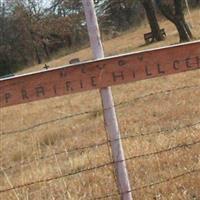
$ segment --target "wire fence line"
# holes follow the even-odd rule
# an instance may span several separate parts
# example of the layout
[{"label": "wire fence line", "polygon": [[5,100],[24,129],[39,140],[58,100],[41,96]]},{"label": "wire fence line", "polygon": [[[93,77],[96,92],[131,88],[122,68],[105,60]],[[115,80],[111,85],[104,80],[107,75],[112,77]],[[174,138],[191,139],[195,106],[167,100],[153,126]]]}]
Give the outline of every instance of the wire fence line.
[{"label": "wire fence line", "polygon": [[[104,146],[104,145],[108,145],[119,140],[123,140],[133,138],[142,137],[150,135],[154,135],[164,133],[172,132],[180,130],[194,127],[200,125],[200,121],[198,121],[193,123],[187,124],[183,126],[179,126],[171,128],[163,129],[156,131],[149,132],[143,133],[137,133],[133,135],[126,135],[116,140],[109,140],[109,138],[105,141],[99,143],[93,144],[87,146],[72,148],[68,150],[57,151],[57,152],[45,156],[41,156],[32,160],[25,160],[12,166],[4,168],[0,168],[0,171],[4,172],[8,170],[15,169],[15,171],[17,167],[25,167],[38,160],[42,160],[46,159],[53,158],[57,155],[60,155],[66,153],[71,153],[83,151],[92,149]],[[148,157],[160,154],[167,152],[174,151],[181,149],[186,149],[191,147],[195,145],[200,145],[200,140],[189,143],[179,144],[166,149],[144,154],[132,156],[119,161],[117,162],[111,161],[101,164],[87,168],[76,170],[66,174],[61,174],[61,175],[39,180],[30,182],[23,184],[0,190],[0,194],[8,192],[14,190],[19,189],[41,183],[48,182],[75,175],[82,173],[91,171],[114,165],[114,164],[135,159]],[[0,136],[5,135],[9,135],[16,134],[28,131],[47,124],[56,122],[62,120],[79,116],[91,114],[95,114],[102,111],[103,109],[100,110],[90,111],[68,115],[63,117],[40,123],[24,129],[7,132],[1,133]],[[190,86],[186,86],[178,88],[161,91],[144,95],[133,99],[129,101],[126,101],[115,104],[115,107],[122,107],[130,104],[141,99],[156,95],[163,94],[168,94],[172,92],[180,90],[200,88],[200,85],[192,85]],[[153,183],[136,188],[126,192],[132,192],[144,189],[152,186],[157,185],[177,179],[187,175],[195,173],[200,172],[200,169],[194,169],[184,173]],[[108,194],[103,197],[97,197],[91,199],[104,199],[116,196],[123,195],[118,193],[116,194]]]},{"label": "wire fence line", "polygon": [[107,141],[102,141],[104,142],[88,145],[89,146],[78,147],[70,149],[67,150],[67,149],[55,152],[55,153],[44,156],[41,156],[37,158],[35,158],[31,160],[24,160],[12,166],[7,167],[2,169],[0,169],[0,171],[7,171],[12,169],[16,169],[18,167],[24,167],[28,166],[34,162],[38,161],[39,160],[43,160],[51,158],[53,159],[56,156],[67,153],[68,154],[87,150],[101,147],[105,145],[109,144],[113,142],[116,142],[120,140],[124,140],[134,138],[142,137],[146,136],[155,135],[163,133],[167,133],[181,130],[194,127],[198,125],[200,125],[200,121],[185,125],[184,126],[171,128],[169,129],[155,131],[144,133],[137,133],[134,135],[127,135],[121,137],[121,138],[114,140],[110,140],[108,137]]},{"label": "wire fence line", "polygon": [[169,148],[154,152],[144,154],[140,155],[137,155],[129,157],[124,160],[115,161],[109,162],[99,165],[88,168],[81,169],[76,171],[72,172],[66,174],[53,177],[39,180],[27,183],[21,185],[17,185],[9,188],[0,190],[0,193],[4,193],[9,191],[18,189],[30,186],[41,183],[56,180],[62,178],[76,175],[82,173],[86,172],[91,171],[102,168],[118,163],[122,163],[122,162],[131,160],[141,158],[148,157],[164,153],[166,152],[175,151],[179,149],[186,148],[196,145],[198,145],[200,144],[200,140],[190,143],[180,144]]},{"label": "wire fence line", "polygon": [[[87,111],[82,112],[64,116],[59,118],[54,119],[39,123],[22,129],[5,132],[0,133],[0,136],[12,135],[29,131],[48,124],[54,123],[60,121],[69,119],[85,115],[95,114],[106,110],[107,110],[111,109],[109,108],[105,109],[102,109]],[[177,91],[181,90],[190,89],[200,89],[200,85],[192,85],[188,86],[185,86],[172,89],[165,90],[157,92],[151,93],[141,96],[140,96],[128,101],[125,101],[118,103],[115,104],[114,107],[122,107],[130,104],[137,101],[144,99],[148,97],[155,96],[161,94],[166,94]]]},{"label": "wire fence line", "polygon": [[162,184],[169,182],[174,181],[185,176],[191,175],[196,173],[200,173],[200,168],[196,168],[198,169],[193,169],[183,173],[166,179],[152,183],[139,187],[133,189],[129,191],[123,193],[109,194],[106,195],[101,197],[92,198],[89,200],[95,200],[106,199],[111,197],[115,197],[120,195],[132,192],[145,189],[150,187]]}]

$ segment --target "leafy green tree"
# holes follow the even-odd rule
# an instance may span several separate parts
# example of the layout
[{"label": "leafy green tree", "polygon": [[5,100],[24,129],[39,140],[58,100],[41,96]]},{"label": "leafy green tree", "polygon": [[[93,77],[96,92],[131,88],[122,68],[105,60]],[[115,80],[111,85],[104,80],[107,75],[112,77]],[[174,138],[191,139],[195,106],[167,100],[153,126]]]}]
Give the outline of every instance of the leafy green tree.
[{"label": "leafy green tree", "polygon": [[[101,12],[99,12],[100,20],[101,23],[108,27],[116,30],[119,31],[127,30],[129,28],[135,23],[141,22],[140,21],[141,17],[141,6],[139,1],[135,0],[102,0],[100,4],[99,3]],[[104,23],[101,22],[103,21]]]}]

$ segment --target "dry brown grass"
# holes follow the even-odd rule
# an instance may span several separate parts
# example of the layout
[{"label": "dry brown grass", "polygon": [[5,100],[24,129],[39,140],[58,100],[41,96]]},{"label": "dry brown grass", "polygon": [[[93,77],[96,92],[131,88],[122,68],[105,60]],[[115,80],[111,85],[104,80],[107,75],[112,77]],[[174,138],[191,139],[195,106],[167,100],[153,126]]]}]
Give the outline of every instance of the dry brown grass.
[{"label": "dry brown grass", "polygon": [[[103,43],[105,54],[107,56],[116,55],[122,53],[124,53],[146,49],[158,47],[174,44],[179,42],[178,35],[177,31],[173,24],[168,21],[162,20],[160,24],[162,28],[165,28],[168,37],[167,40],[160,42],[154,43],[150,45],[146,46],[144,43],[143,34],[147,32],[149,32],[149,28],[147,22],[146,22],[142,25],[136,29],[137,28],[134,28],[124,33],[120,36],[111,40],[108,40]],[[76,52],[48,62],[46,63],[51,67],[56,67],[64,65],[67,65],[71,59],[76,58],[80,58],[81,61],[91,60],[92,58],[92,53],[90,48],[87,48]],[[200,16],[200,14],[199,10],[194,10],[192,13],[192,22],[189,17],[190,16],[187,17],[190,22],[191,25],[193,25],[193,30],[192,28],[193,33],[196,38],[200,38],[199,36],[200,24],[197,20]],[[44,64],[39,64],[41,65],[35,65],[34,67],[28,68],[20,72],[21,73],[25,73],[35,71],[42,70]]]},{"label": "dry brown grass", "polygon": [[[106,141],[107,137],[104,129],[102,111],[61,120],[11,135],[1,135],[1,144],[0,153],[1,169],[17,165],[14,168],[0,171],[0,190],[25,183],[53,177],[109,162],[110,158],[108,146],[104,145],[100,147],[69,153],[70,149],[77,148]],[[188,89],[183,89],[157,94],[133,101],[129,104],[117,108],[117,112],[121,130],[122,136],[129,135],[136,137],[123,140],[126,158],[159,151],[183,144],[188,144],[200,140],[200,125],[181,129],[173,129],[200,121],[200,88],[195,87]],[[139,189],[133,192],[133,196],[138,200],[150,199],[161,200],[176,199],[185,200],[200,200],[200,173],[194,173],[171,180],[172,178],[191,170],[200,168],[200,146],[198,144],[170,151],[166,151],[158,154],[135,158],[127,161],[128,168],[132,189],[137,188],[166,180],[170,181]],[[0,199],[5,200],[39,200],[88,199],[112,193],[117,193],[117,187],[115,181],[113,167],[109,165],[98,169],[30,186],[0,194]],[[91,91],[72,95],[1,109],[1,133],[26,128],[42,122],[89,110],[101,110],[101,103],[98,91]],[[113,87],[113,94],[116,103],[130,101],[138,97],[148,94],[191,85],[200,85],[200,70],[176,75],[137,82]],[[105,42],[104,46],[107,55],[158,46],[166,45],[178,42],[177,34],[173,26],[166,21],[162,21],[162,26],[167,30],[168,36],[166,41],[144,46],[142,34],[148,31],[148,27],[143,26],[138,30],[129,32],[116,39]],[[91,58],[91,55],[87,49],[51,62],[51,66],[63,65],[69,59],[73,57],[79,57],[83,60]],[[63,150],[67,151],[62,154],[38,160],[38,157],[44,157]],[[199,23],[193,30],[197,38],[200,34]],[[200,18],[199,10],[192,13],[194,20]],[[18,165],[25,160],[31,162],[27,165]],[[116,195],[106,199],[120,199]],[[42,66],[35,66],[32,70],[40,69]]]}]

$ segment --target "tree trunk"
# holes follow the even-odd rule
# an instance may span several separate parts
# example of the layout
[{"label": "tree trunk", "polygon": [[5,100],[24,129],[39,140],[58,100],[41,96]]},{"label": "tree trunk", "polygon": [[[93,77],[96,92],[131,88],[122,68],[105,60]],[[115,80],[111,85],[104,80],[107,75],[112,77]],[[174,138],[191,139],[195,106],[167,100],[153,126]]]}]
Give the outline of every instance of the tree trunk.
[{"label": "tree trunk", "polygon": [[44,42],[46,41],[42,41],[43,49],[47,58],[49,59],[51,57],[49,55],[49,51],[46,43]]},{"label": "tree trunk", "polygon": [[180,42],[186,42],[192,40],[193,36],[187,23],[186,23],[183,10],[184,10],[183,6],[184,2],[183,0],[173,0],[174,4],[174,9],[172,5],[164,3],[160,3],[163,1],[159,0],[156,0],[156,2],[162,14],[170,21],[175,25],[179,34]]},{"label": "tree trunk", "polygon": [[187,29],[183,21],[178,20],[174,20],[174,23],[178,31],[180,39],[180,42],[190,41],[191,39]]},{"label": "tree trunk", "polygon": [[35,53],[38,65],[39,64],[41,64],[41,62],[42,62],[40,57],[39,54],[37,47],[35,47]]},{"label": "tree trunk", "polygon": [[164,40],[164,36],[160,31],[160,29],[156,15],[155,9],[153,3],[153,1],[151,0],[142,0],[142,4],[145,10],[148,20],[151,30],[153,39],[153,41],[160,41]]}]

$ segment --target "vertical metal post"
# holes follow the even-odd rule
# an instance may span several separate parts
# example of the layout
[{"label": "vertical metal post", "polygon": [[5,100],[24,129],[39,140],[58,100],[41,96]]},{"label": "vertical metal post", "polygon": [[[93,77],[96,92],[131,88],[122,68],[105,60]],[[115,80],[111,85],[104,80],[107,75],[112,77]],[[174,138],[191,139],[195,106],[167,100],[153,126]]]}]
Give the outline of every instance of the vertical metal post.
[{"label": "vertical metal post", "polygon": [[[117,176],[118,186],[120,191],[121,197],[122,200],[132,200],[131,188],[129,183],[128,174],[126,166],[124,153],[121,141],[121,137],[118,124],[115,110],[114,105],[111,89],[110,87],[106,88],[102,88],[100,91],[104,112],[105,127],[111,141],[111,145],[113,157],[115,164],[115,168]],[[102,43],[100,37],[100,33],[98,24],[93,0],[82,0],[82,1],[84,8],[87,24],[90,41],[91,46],[93,53],[95,59],[102,58],[104,57],[104,53]]]}]

